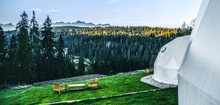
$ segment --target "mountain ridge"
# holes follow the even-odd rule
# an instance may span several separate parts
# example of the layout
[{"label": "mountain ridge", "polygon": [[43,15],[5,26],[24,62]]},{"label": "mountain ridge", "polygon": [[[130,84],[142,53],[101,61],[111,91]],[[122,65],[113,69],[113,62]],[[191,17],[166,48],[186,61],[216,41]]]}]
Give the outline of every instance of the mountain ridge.
[{"label": "mountain ridge", "polygon": [[85,27],[107,27],[111,26],[111,25],[107,23],[105,24],[100,24],[102,23],[96,24],[95,24],[91,22],[87,23],[83,21],[77,20],[79,21],[74,22],[70,23],[72,22],[64,22],[62,21],[53,23],[52,26],[70,26]]},{"label": "mountain ridge", "polygon": [[[77,20],[79,21],[73,22],[63,22],[63,21],[52,23],[52,27],[66,26],[70,26],[83,27],[107,27],[111,26],[111,25],[107,23],[103,24],[99,23],[100,24],[95,24],[91,22],[87,23],[83,21]],[[0,23],[0,25],[3,29],[5,31],[15,30],[16,25],[15,25],[11,23],[4,23],[6,24]]]}]

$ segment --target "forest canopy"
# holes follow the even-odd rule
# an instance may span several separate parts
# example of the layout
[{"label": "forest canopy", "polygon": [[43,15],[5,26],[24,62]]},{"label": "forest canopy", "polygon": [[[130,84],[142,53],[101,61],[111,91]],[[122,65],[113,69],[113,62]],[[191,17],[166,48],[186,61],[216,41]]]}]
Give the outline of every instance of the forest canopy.
[{"label": "forest canopy", "polygon": [[95,27],[91,28],[87,27],[74,27],[70,26],[52,27],[52,21],[48,15],[46,18],[41,28],[35,18],[35,12],[33,11],[32,19],[28,19],[28,16],[24,11],[21,15],[21,19],[16,26],[16,31],[4,31],[0,26],[0,84],[8,83],[12,84],[23,83],[32,83],[42,81],[88,74],[103,74],[110,75],[121,72],[124,72],[153,67],[154,62],[161,47],[173,39],[177,37],[191,34],[192,26],[188,26],[184,23],[180,28],[166,28],[158,27],[136,26],[124,27],[126,26]]}]

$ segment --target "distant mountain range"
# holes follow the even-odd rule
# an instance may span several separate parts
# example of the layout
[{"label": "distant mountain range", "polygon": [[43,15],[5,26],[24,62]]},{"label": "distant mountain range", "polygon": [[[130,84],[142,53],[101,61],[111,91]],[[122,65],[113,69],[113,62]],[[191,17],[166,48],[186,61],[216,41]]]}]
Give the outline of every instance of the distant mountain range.
[{"label": "distant mountain range", "polygon": [[[70,23],[72,22],[65,22],[67,23],[60,21],[62,22],[57,22],[52,24],[53,27],[64,26],[69,26],[84,27],[108,27],[112,25],[108,24],[96,24],[89,22],[91,23],[87,23],[83,21],[78,21]],[[4,24],[0,23],[0,25],[3,29],[5,31],[11,30],[15,30],[15,26],[17,25],[14,25],[11,23]]]},{"label": "distant mountain range", "polygon": [[83,21],[78,21],[74,22],[71,22],[73,23],[67,22],[68,23],[63,22],[59,22],[53,23],[52,27],[53,26],[70,26],[83,27],[108,27],[112,25],[108,24],[96,24],[89,22],[91,23],[87,23]]},{"label": "distant mountain range", "polygon": [[0,25],[3,29],[5,31],[11,30],[15,30],[15,25],[14,25],[11,23],[4,24],[0,23]]}]

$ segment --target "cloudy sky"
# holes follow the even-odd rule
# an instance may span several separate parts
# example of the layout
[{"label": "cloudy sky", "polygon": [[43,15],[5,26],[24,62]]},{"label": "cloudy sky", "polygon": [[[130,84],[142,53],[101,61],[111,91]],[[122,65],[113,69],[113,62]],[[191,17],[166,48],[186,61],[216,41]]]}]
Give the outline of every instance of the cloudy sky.
[{"label": "cloudy sky", "polygon": [[188,25],[192,19],[196,17],[202,0],[0,0],[0,23],[11,23],[15,24],[21,19],[20,14],[24,11],[26,11],[30,19],[32,16],[32,10],[35,10],[36,14],[36,19],[41,25],[48,14],[50,16],[53,22],[61,22],[59,21],[68,22],[74,22],[78,20],[88,22],[92,22],[96,24],[101,23],[108,23],[114,26],[151,26],[174,27],[180,27],[184,20]]}]

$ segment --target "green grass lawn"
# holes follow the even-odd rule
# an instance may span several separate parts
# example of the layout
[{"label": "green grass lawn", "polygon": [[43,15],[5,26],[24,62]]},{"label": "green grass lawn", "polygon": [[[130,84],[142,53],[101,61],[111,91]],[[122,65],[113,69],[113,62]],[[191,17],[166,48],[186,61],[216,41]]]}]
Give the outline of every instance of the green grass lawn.
[{"label": "green grass lawn", "polygon": [[170,89],[166,89],[158,91],[152,92],[143,93],[120,97],[105,99],[96,100],[80,102],[75,105],[91,105],[89,104],[96,105],[178,105],[178,101],[177,88],[172,88]]},{"label": "green grass lawn", "polygon": [[[157,89],[156,88],[147,84],[140,82],[140,78],[146,76],[146,73],[141,73],[137,74],[126,74],[108,77],[99,79],[99,88],[97,89],[92,89],[86,88],[85,90],[73,91],[68,92],[60,94],[56,93],[53,92],[53,88],[51,83],[51,86],[33,86],[29,88],[25,89],[17,90],[5,90],[0,92],[0,104],[6,105],[13,104],[40,104],[57,102],[70,100],[74,100],[92,98],[99,98],[97,97],[116,95],[126,93],[140,91],[146,90]],[[133,104],[137,103],[144,103],[142,104],[148,103],[151,101],[158,102],[156,101],[161,101],[162,104],[164,101],[169,104],[177,104],[177,89],[169,89],[165,90],[162,90],[153,92],[143,93],[133,95],[114,98],[96,100],[92,101],[79,102],[78,104],[91,104],[89,103],[98,104],[120,104],[120,103],[124,104],[129,103]],[[85,83],[87,86],[87,81],[82,81],[78,82],[74,82],[77,83]]]}]

